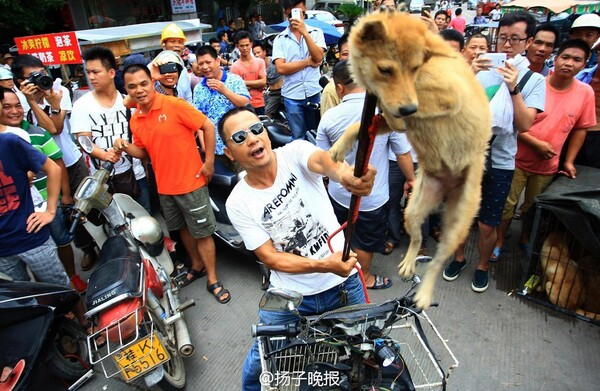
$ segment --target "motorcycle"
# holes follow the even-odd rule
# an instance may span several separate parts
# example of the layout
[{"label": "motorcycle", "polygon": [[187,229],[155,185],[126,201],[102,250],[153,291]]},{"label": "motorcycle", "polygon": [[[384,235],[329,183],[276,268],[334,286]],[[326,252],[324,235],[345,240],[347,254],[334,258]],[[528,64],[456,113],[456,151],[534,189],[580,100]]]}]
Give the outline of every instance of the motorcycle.
[{"label": "motorcycle", "polygon": [[[253,257],[260,266],[262,275],[262,290],[268,289],[270,272],[254,254],[246,249],[243,240],[232,224],[227,214],[225,205],[228,197],[239,180],[243,177],[243,173],[236,173],[226,166],[219,160],[215,160],[214,174],[211,181],[208,186],[211,203],[216,222],[215,237],[221,242],[238,252],[242,253],[244,256]],[[274,120],[267,116],[261,115],[259,117],[268,133],[273,149],[280,147],[290,142],[292,137],[291,132],[287,126],[279,121]],[[316,144],[316,129],[307,132],[307,140],[313,144]],[[319,107],[312,107],[318,111]]]},{"label": "motorcycle", "polygon": [[[104,163],[93,175],[85,178],[75,192],[75,213],[71,231],[94,209],[99,210],[104,219],[108,237],[101,247],[99,264],[89,277],[85,317],[97,325],[97,331],[87,338],[90,362],[94,364],[100,363],[106,377],[120,375],[128,382],[143,376],[148,387],[157,384],[165,390],[185,388],[186,379],[183,357],[189,357],[195,352],[184,317],[184,311],[195,305],[193,299],[181,304],[178,298],[178,277],[171,277],[175,268],[165,246],[165,240],[159,223],[140,205],[127,195],[117,193],[110,195],[107,183],[113,167],[112,163]],[[93,146],[89,137],[82,136],[77,140],[87,153],[92,152]]]},{"label": "motorcycle", "polygon": [[8,277],[1,275],[0,283],[0,390],[53,389],[47,375],[46,369],[57,377],[71,383],[80,378],[79,385],[92,375],[91,365],[88,359],[88,347],[86,343],[86,334],[78,322],[66,316],[80,299],[78,294],[70,288],[51,284],[32,282],[14,282]]},{"label": "motorcycle", "polygon": [[[425,312],[416,310],[412,301],[414,290],[421,280],[415,275],[410,289],[404,296],[378,304],[364,304],[345,307],[314,316],[302,316],[297,309],[302,300],[302,294],[285,289],[269,288],[260,301],[260,309],[275,311],[289,311],[299,318],[299,322],[279,325],[252,325],[252,334],[257,340],[262,369],[260,380],[264,391],[295,390],[389,390],[399,391],[421,389],[445,389],[446,381],[458,362]],[[421,326],[420,318],[431,325],[444,348],[449,354],[453,363],[446,374],[435,355]]]}]

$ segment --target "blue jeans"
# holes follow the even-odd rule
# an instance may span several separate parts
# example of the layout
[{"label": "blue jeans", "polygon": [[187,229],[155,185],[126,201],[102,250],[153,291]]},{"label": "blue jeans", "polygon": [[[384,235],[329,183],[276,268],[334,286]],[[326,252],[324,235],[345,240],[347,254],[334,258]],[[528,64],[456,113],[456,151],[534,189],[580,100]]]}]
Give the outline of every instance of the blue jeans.
[{"label": "blue jeans", "polygon": [[68,246],[73,240],[73,236],[69,232],[70,225],[65,218],[61,205],[57,205],[55,217],[48,226],[50,231],[50,235],[56,244],[57,247],[61,247]]},{"label": "blue jeans", "polygon": [[320,94],[316,94],[301,100],[291,99],[284,97],[284,102],[288,118],[288,122],[292,135],[292,141],[298,139],[304,139],[308,130],[316,130],[318,126],[318,116],[319,112],[318,108],[310,107],[308,103],[320,104]]},{"label": "blue jeans", "polygon": [[[305,296],[301,304],[298,309],[302,315],[309,315],[320,314],[327,311],[339,308],[343,306],[340,300],[340,292],[343,288],[348,291],[348,301],[346,305],[360,304],[365,302],[365,298],[361,281],[357,272],[343,283],[328,290],[315,295]],[[243,366],[242,375],[242,391],[260,391],[261,387],[259,379],[262,370],[259,355],[257,342],[255,340],[249,351]],[[300,320],[297,316],[287,311],[283,312],[259,310],[259,322],[266,325],[281,324],[287,324]]]},{"label": "blue jeans", "polygon": [[136,180],[140,190],[140,195],[135,198],[135,201],[139,203],[150,215],[152,215],[150,199],[149,188],[147,180],[147,177]]}]

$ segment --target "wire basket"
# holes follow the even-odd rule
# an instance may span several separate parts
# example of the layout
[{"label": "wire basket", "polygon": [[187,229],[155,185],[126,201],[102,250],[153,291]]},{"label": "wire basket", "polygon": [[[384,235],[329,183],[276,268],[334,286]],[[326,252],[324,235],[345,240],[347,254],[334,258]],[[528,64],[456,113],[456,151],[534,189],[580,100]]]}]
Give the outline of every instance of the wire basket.
[{"label": "wire basket", "polygon": [[[445,383],[451,373],[458,365],[458,361],[424,310],[419,316],[421,320],[430,325],[436,338],[427,342],[422,338],[412,316],[406,318],[391,327],[387,333],[387,338],[391,338],[399,345],[402,356],[409,370],[416,389],[423,390],[442,390]],[[340,360],[338,348],[333,344],[317,339],[315,343],[308,344],[302,343],[295,345],[284,337],[269,337],[268,349],[271,353],[264,351],[265,341],[263,336],[259,338],[263,340],[258,344],[263,372],[261,376],[261,382],[265,391],[294,391],[300,389],[300,382],[306,379],[305,369],[309,364],[320,363],[335,365]],[[441,350],[444,356],[444,360],[440,360],[430,349],[431,344]],[[449,362],[447,369],[443,369],[442,362]],[[265,353],[269,354],[270,360],[265,359]]]}]

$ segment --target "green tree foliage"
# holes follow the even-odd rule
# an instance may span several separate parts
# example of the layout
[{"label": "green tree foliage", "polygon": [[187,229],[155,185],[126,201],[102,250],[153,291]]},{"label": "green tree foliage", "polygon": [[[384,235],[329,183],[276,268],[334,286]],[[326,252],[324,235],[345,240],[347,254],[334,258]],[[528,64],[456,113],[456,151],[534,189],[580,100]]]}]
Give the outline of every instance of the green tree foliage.
[{"label": "green tree foliage", "polygon": [[366,12],[362,7],[354,4],[348,4],[346,3],[341,5],[337,9],[337,13],[343,14],[348,20],[348,25],[353,27],[354,22],[362,15]]},{"label": "green tree foliage", "polygon": [[45,14],[49,11],[60,9],[68,0],[23,0],[19,1],[11,0],[0,0],[0,24],[9,30],[20,31],[26,31],[30,33],[43,29],[48,23],[50,18]]}]

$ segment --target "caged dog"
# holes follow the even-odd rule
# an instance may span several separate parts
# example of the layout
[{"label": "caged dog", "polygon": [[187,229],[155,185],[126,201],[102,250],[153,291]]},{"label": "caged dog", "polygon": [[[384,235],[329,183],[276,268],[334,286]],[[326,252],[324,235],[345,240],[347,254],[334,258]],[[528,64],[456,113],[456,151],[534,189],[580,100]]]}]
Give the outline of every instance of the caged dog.
[{"label": "caged dog", "polygon": [[[420,308],[428,308],[431,304],[436,279],[444,263],[467,237],[472,221],[478,212],[481,196],[481,183],[486,160],[486,153],[491,135],[491,114],[488,100],[483,89],[461,55],[453,50],[439,35],[429,31],[424,22],[410,15],[389,11],[369,15],[361,19],[350,33],[350,66],[354,81],[378,97],[378,104],[384,118],[380,132],[404,131],[418,156],[419,164],[414,188],[405,211],[405,227],[410,236],[410,244],[404,259],[399,265],[399,275],[407,277],[415,273],[416,257],[422,241],[421,227],[426,217],[443,203],[443,234],[434,256],[423,276],[422,283],[415,296],[415,303]],[[359,124],[352,124],[329,152],[334,160],[341,161],[358,136]]]}]

